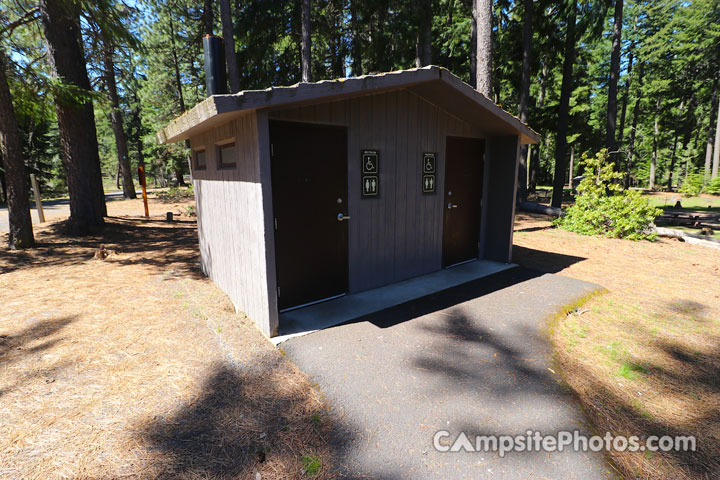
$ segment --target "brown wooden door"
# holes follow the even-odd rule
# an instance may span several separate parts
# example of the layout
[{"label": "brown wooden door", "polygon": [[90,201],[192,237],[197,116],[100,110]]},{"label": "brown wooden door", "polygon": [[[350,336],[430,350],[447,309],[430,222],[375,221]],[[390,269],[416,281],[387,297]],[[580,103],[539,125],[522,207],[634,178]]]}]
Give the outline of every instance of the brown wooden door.
[{"label": "brown wooden door", "polygon": [[276,258],[279,304],[281,310],[325,299],[346,293],[348,282],[348,220],[338,220],[338,214],[347,215],[347,133],[345,128],[296,123],[270,121],[271,161]]},{"label": "brown wooden door", "polygon": [[446,267],[478,258],[483,174],[484,141],[476,139],[455,137],[447,137],[445,161],[445,179],[444,220],[443,247],[443,266]]}]

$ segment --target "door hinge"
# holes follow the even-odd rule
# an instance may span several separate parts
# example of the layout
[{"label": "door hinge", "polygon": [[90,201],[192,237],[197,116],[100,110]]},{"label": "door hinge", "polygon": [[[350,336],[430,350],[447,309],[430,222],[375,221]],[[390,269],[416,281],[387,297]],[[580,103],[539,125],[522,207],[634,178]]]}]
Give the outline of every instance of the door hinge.
[{"label": "door hinge", "polygon": [[271,142],[270,148],[271,146],[271,157],[275,156],[274,155],[274,146]]},{"label": "door hinge", "polygon": [[277,286],[277,295],[279,299],[280,296],[280,286]]},{"label": "door hinge", "polygon": [[277,218],[274,218],[274,227],[277,232],[278,227],[278,223]]}]

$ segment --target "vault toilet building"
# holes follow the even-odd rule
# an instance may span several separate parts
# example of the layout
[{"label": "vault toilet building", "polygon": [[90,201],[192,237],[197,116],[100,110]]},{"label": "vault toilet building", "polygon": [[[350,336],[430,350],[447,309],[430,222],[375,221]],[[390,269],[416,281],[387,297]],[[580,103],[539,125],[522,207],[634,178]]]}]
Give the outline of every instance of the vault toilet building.
[{"label": "vault toilet building", "polygon": [[519,145],[538,142],[537,134],[445,69],[432,67],[209,97],[156,134],[161,143],[189,140],[192,152],[192,172],[196,198],[202,268],[268,336],[274,336],[282,325],[282,311],[347,294],[351,295],[478,259],[506,263],[511,261]]}]

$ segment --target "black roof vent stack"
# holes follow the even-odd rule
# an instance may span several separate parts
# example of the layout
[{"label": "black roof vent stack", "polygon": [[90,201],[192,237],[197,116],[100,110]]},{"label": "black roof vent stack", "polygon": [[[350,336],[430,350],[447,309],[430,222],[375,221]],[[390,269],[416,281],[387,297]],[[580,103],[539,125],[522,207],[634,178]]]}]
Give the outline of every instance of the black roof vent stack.
[{"label": "black roof vent stack", "polygon": [[227,84],[224,45],[224,41],[222,37],[211,35],[205,35],[203,38],[204,62],[204,67],[206,79],[206,86],[207,96],[226,94],[228,93]]}]

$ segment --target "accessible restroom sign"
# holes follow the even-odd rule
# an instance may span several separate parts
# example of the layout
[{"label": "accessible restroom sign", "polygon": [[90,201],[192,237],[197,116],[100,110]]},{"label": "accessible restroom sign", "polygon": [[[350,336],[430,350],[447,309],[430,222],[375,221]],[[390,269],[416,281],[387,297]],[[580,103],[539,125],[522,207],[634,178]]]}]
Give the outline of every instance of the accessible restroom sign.
[{"label": "accessible restroom sign", "polygon": [[431,194],[436,192],[436,153],[424,153],[422,163],[422,190],[423,194]]},{"label": "accessible restroom sign", "polygon": [[376,150],[361,150],[361,176],[362,184],[361,186],[362,198],[366,198],[377,197],[379,193],[379,152]]}]

